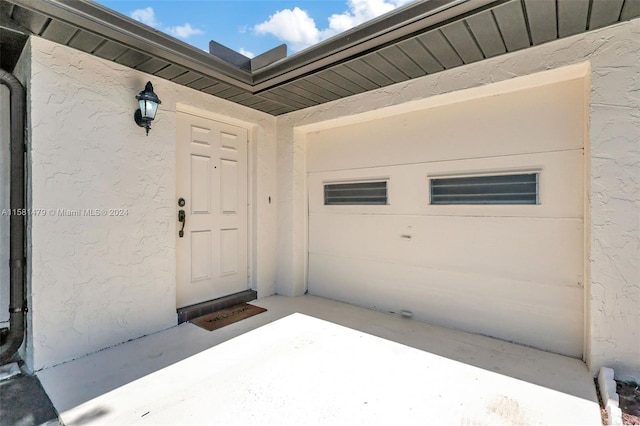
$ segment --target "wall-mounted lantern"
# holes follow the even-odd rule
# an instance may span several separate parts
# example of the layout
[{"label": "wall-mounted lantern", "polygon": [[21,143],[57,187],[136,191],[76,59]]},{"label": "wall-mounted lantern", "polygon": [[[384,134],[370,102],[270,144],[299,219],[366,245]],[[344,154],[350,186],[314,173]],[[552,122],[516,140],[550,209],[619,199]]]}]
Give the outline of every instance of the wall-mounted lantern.
[{"label": "wall-mounted lantern", "polygon": [[161,102],[157,95],[153,92],[153,87],[150,81],[146,83],[145,89],[138,94],[136,98],[139,102],[139,109],[136,110],[134,114],[134,121],[141,127],[145,127],[147,136],[148,136],[151,121],[154,120],[158,107]]}]

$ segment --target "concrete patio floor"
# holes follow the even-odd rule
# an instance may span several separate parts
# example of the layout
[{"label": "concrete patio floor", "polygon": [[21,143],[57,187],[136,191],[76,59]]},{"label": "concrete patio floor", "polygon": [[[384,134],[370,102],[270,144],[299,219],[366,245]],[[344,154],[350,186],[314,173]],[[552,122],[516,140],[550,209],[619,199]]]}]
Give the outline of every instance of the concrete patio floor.
[{"label": "concrete patio floor", "polygon": [[235,424],[252,425],[322,425],[527,424],[601,424],[593,379],[581,361],[486,337],[461,332],[312,296],[291,298],[274,295],[251,303],[267,308],[266,312],[218,330],[210,332],[188,323],[98,352],[82,358],[38,372],[40,381],[66,425],[109,424],[113,425],[146,424],[209,425]]}]

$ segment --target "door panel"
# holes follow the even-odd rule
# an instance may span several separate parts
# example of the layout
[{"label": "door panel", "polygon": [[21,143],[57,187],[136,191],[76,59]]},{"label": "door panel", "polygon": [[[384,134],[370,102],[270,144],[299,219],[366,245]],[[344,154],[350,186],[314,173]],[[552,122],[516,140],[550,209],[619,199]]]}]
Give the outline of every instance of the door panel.
[{"label": "door panel", "polygon": [[209,178],[211,174],[211,158],[193,155],[191,157],[191,196],[192,214],[206,214],[211,213],[211,182]]},{"label": "door panel", "polygon": [[238,165],[236,161],[223,159],[221,162],[221,187],[222,195],[221,193],[222,206],[221,213],[237,213],[238,201]]},{"label": "door panel", "polygon": [[197,281],[211,278],[211,231],[197,231],[191,233],[191,281]]},{"label": "door panel", "polygon": [[183,113],[178,113],[177,128],[177,199],[184,198],[186,203],[184,207],[176,207],[185,211],[184,237],[177,236],[177,306],[182,307],[202,302],[247,289],[247,130],[219,122]]},{"label": "door panel", "polygon": [[238,240],[238,229],[223,229],[220,233],[220,250],[221,254],[220,261],[220,272],[222,276],[238,273],[238,258],[237,254]]}]

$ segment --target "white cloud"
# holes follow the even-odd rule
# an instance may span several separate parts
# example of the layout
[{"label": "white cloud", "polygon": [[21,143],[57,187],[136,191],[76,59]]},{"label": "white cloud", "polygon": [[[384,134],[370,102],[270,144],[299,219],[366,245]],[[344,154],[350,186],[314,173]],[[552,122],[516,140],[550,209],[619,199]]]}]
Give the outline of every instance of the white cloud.
[{"label": "white cloud", "polygon": [[184,25],[180,26],[169,27],[165,28],[165,31],[172,36],[181,38],[186,39],[194,35],[201,35],[205,33],[202,30],[191,27],[190,23],[185,23]]},{"label": "white cloud", "polygon": [[155,13],[152,7],[146,7],[148,8],[134,10],[130,13],[130,17],[142,23],[155,28],[158,28],[161,24],[156,20]]},{"label": "white cloud", "polygon": [[266,21],[254,26],[254,31],[258,34],[270,34],[289,44],[294,52],[310,46],[388,12],[413,0],[348,0],[347,4],[348,10],[342,13],[331,15],[328,19],[328,27],[322,30],[317,27],[314,20],[309,16],[307,12],[297,7],[293,9],[285,9],[277,12]]},{"label": "white cloud", "polygon": [[165,32],[175,37],[186,39],[191,36],[205,34],[202,30],[192,27],[188,22],[183,25],[168,27],[163,27],[162,23],[157,20],[154,9],[151,7],[140,9],[136,9],[130,13],[130,17],[142,23]]},{"label": "white cloud", "polygon": [[348,0],[348,10],[340,14],[334,14],[329,17],[329,30],[338,33],[347,30],[365,22],[389,12],[401,5],[409,2],[406,0],[393,0],[389,1],[383,0]]},{"label": "white cloud", "polygon": [[251,59],[255,57],[255,54],[252,52],[245,49],[241,47],[238,51],[241,54]]},{"label": "white cloud", "polygon": [[321,36],[320,32],[317,28],[314,20],[309,16],[307,12],[297,7],[293,9],[285,9],[277,12],[266,21],[262,23],[255,25],[254,29],[257,34],[271,34],[279,39],[291,44],[292,49],[298,50],[321,41]]}]

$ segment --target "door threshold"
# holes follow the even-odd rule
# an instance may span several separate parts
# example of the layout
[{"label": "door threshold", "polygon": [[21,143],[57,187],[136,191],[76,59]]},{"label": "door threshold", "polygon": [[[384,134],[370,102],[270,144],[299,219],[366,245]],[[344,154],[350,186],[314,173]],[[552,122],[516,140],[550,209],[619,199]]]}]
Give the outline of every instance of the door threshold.
[{"label": "door threshold", "polygon": [[209,314],[214,312],[237,304],[244,303],[257,299],[257,292],[253,290],[247,290],[219,298],[204,302],[180,308],[177,311],[179,324],[201,316]]}]

